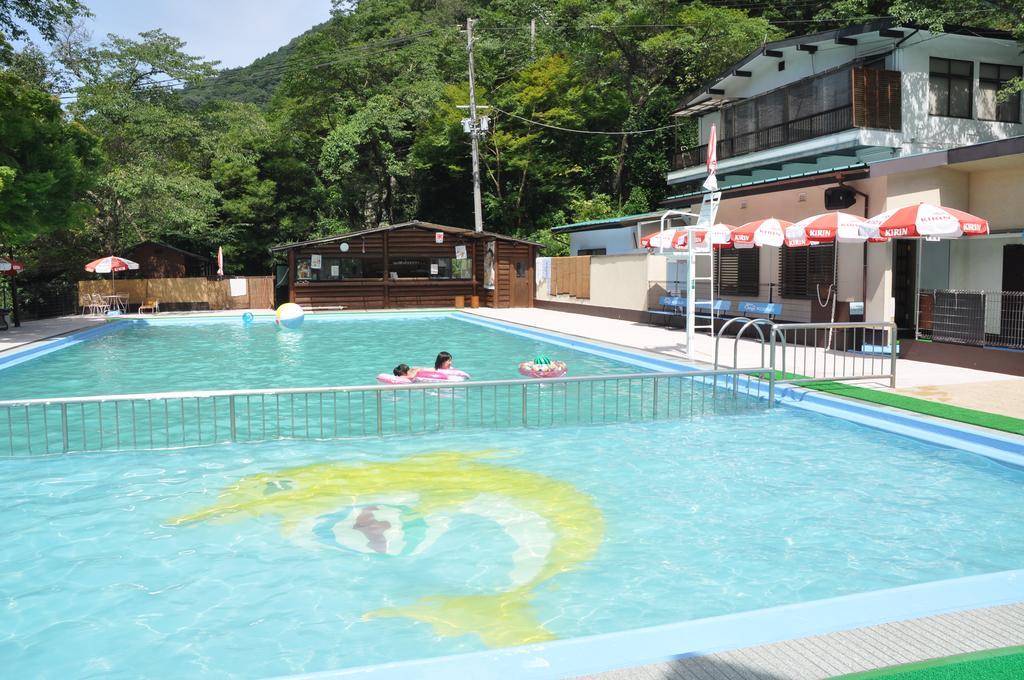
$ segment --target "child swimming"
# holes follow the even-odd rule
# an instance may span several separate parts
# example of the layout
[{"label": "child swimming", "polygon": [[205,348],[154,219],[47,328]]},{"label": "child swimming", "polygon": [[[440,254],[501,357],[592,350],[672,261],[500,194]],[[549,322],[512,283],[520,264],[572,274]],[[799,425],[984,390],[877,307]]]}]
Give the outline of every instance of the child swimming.
[{"label": "child swimming", "polygon": [[397,377],[404,377],[410,380],[414,379],[420,371],[425,370],[420,367],[409,367],[406,363],[401,363],[393,369],[393,375]]},{"label": "child swimming", "polygon": [[452,368],[452,355],[446,351],[442,351],[437,356],[435,360],[435,370],[446,370]]}]

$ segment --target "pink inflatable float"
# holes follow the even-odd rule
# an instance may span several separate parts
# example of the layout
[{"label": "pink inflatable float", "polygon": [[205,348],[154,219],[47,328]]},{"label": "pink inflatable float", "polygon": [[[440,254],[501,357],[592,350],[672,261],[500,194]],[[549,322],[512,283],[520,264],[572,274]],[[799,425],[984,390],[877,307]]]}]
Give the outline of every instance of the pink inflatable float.
[{"label": "pink inflatable float", "polygon": [[396,385],[418,383],[460,382],[468,380],[470,376],[466,372],[456,369],[448,369],[426,370],[419,370],[413,379],[403,376],[396,376],[392,374],[379,374],[377,377],[377,383]]}]

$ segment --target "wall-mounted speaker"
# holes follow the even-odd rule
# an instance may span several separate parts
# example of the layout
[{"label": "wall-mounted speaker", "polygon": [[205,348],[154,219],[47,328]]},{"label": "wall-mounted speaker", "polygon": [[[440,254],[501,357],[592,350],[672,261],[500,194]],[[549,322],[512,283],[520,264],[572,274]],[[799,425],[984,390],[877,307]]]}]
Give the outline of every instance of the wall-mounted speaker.
[{"label": "wall-mounted speaker", "polygon": [[848,208],[855,204],[857,198],[855,192],[846,187],[840,186],[826,189],[824,192],[824,202],[826,210],[839,210]]}]

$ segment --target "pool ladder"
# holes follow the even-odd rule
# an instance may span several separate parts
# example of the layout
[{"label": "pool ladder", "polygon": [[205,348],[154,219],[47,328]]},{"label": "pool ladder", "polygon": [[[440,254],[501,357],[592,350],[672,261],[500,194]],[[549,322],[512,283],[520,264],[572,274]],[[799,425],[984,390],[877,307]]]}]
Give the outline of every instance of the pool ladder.
[{"label": "pool ladder", "polygon": [[732,368],[736,368],[738,364],[738,358],[739,342],[749,327],[757,331],[760,347],[760,364],[758,368],[766,367],[765,358],[765,352],[768,342],[762,327],[767,325],[770,329],[776,325],[774,321],[766,318],[753,319],[746,317],[735,317],[725,322],[719,329],[715,338],[714,361],[713,367],[715,371],[719,369],[720,343],[726,330],[735,323],[743,322],[743,326],[739,330],[734,337],[734,348]]}]

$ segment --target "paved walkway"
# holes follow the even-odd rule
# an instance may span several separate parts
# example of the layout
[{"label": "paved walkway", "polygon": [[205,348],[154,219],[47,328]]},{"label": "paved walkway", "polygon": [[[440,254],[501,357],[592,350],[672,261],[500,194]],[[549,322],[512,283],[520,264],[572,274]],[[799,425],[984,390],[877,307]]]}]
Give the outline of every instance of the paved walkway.
[{"label": "paved walkway", "polygon": [[62,337],[79,330],[90,328],[105,323],[105,319],[98,317],[71,316],[29,321],[23,321],[20,327],[15,328],[12,324],[8,331],[0,331],[0,354],[26,345],[44,340]]},{"label": "paved walkway", "polygon": [[817,680],[845,674],[966,653],[1024,644],[1024,604],[1011,604],[879,625],[771,644],[586,676],[586,680]]},{"label": "paved walkway", "polygon": [[[964,368],[899,359],[897,363],[897,393],[969,408],[976,408],[1024,419],[1024,378]],[[685,330],[539,308],[491,309],[466,310],[481,316],[655,353],[676,359],[685,360]],[[696,334],[694,344],[694,357],[689,363],[709,368],[714,364],[715,339],[705,334]],[[756,340],[740,340],[737,366],[751,368],[762,366],[760,346]],[[731,368],[734,344],[731,338],[721,341],[721,363]],[[852,383],[885,391],[892,391],[887,381],[865,380]]]}]

